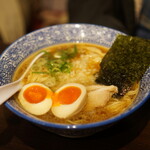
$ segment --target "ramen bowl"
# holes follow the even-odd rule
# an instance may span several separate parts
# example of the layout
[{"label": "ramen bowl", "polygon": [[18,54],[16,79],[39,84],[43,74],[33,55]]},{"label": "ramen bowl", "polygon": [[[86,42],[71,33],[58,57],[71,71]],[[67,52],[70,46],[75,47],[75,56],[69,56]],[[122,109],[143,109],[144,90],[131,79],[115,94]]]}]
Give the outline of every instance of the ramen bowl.
[{"label": "ramen bowl", "polygon": [[[50,46],[63,43],[73,43],[71,42],[80,43],[89,43],[101,45],[106,47],[110,47],[118,34],[124,34],[114,29],[101,26],[86,24],[65,24],[61,25],[57,25],[48,27],[35,31],[24,36],[19,39],[12,44],[4,51],[0,57],[0,85],[3,85],[12,82],[12,77],[16,68],[26,57],[40,49]],[[42,120],[26,112],[16,101],[12,96],[4,105],[15,114],[20,117],[46,130],[59,135],[67,137],[71,137],[75,138],[88,136],[101,131],[111,126],[124,118],[128,116],[138,109],[149,99],[150,95],[149,93],[150,89],[150,67],[144,75],[140,83],[140,89],[138,94],[135,100],[131,106],[124,112],[119,115],[103,121],[85,124],[71,125],[73,124],[65,124],[53,123]]]}]

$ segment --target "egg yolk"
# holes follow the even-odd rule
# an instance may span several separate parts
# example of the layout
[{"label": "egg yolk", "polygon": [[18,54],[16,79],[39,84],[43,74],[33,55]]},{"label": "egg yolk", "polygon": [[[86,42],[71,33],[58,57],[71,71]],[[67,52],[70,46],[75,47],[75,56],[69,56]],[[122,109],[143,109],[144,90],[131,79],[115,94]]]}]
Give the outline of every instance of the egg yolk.
[{"label": "egg yolk", "polygon": [[44,100],[47,95],[47,90],[44,88],[40,86],[34,85],[36,86],[33,86],[29,87],[25,90],[23,95],[28,102],[33,103],[38,103]]},{"label": "egg yolk", "polygon": [[71,86],[72,87],[67,87],[63,89],[58,93],[55,93],[54,98],[53,96],[54,104],[52,105],[57,106],[55,105],[66,104],[71,104],[77,100],[81,93],[81,89],[77,87]]}]

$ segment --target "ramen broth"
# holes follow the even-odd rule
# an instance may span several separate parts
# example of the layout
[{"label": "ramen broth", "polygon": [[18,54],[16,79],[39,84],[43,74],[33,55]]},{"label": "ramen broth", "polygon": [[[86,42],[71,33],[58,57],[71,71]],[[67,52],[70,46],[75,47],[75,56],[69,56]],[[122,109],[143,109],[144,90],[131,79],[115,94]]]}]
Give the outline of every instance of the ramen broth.
[{"label": "ramen broth", "polygon": [[[31,60],[35,57],[35,55],[42,51],[50,52],[52,57],[60,57],[59,53],[65,50],[72,49],[76,46],[77,52],[74,57],[70,58],[68,64],[68,70],[55,72],[48,72],[46,65],[47,65],[47,56],[46,54],[37,60],[30,70],[26,76],[23,81],[25,85],[26,84],[34,82],[41,83],[49,87],[54,92],[63,85],[67,83],[77,83],[82,84],[85,86],[92,85],[96,84],[95,80],[99,71],[100,67],[100,63],[102,59],[109,49],[105,47],[93,44],[87,43],[68,43],[64,44],[55,45],[50,47],[44,48],[35,53],[31,55],[21,63],[15,72],[13,80],[17,80],[25,70],[29,64]],[[98,107],[93,110],[87,111],[86,106],[77,114],[69,118],[65,119],[61,119],[56,117],[52,114],[51,110],[47,113],[43,115],[37,116],[39,118],[51,122],[59,123],[76,124],[81,124],[100,121],[105,120],[112,117],[117,115],[123,112],[131,105],[135,98],[137,94],[139,85],[137,82],[128,93],[120,99],[115,99],[117,98],[112,97],[107,104],[103,107]],[[15,99],[19,102],[17,99],[17,95],[15,95]]]}]

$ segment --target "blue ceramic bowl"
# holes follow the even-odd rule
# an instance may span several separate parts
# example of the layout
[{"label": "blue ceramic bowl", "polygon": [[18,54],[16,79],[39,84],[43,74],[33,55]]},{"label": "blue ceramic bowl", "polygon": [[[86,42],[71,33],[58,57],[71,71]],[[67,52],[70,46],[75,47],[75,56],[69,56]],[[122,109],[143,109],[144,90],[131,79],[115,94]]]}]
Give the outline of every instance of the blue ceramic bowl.
[{"label": "blue ceramic bowl", "polygon": [[[86,24],[66,24],[62,25],[58,25],[44,28],[31,33],[24,36],[17,40],[4,51],[0,58],[0,86],[11,82],[12,76],[16,68],[21,61],[29,55],[34,52],[42,48],[52,45],[60,43],[75,42],[86,42],[103,45],[104,46],[110,47],[112,43],[115,39],[117,34],[122,34],[121,32],[108,28],[101,26],[92,25]],[[150,67],[143,77],[141,81],[140,90],[138,95],[136,99],[129,109],[123,113],[117,116],[107,120],[100,122],[92,123],[81,125],[76,125],[56,124],[44,121],[37,118],[29,114],[23,110],[13,98],[13,97],[8,100],[5,104],[5,106],[17,115],[51,132],[67,137],[79,137],[88,136],[97,132],[101,131],[117,122],[122,119],[131,114],[145,103],[150,97]]]}]

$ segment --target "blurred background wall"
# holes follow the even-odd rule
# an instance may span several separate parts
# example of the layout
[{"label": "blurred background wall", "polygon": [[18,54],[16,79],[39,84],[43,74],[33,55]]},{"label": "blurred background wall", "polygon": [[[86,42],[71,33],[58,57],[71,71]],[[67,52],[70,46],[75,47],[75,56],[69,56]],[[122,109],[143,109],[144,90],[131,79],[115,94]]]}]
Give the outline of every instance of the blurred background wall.
[{"label": "blurred background wall", "polygon": [[36,29],[47,26],[57,24],[66,23],[68,22],[68,18],[66,10],[67,6],[67,0],[0,0],[0,37],[3,42],[7,44],[11,43],[15,40],[27,33]]},{"label": "blurred background wall", "polygon": [[[69,23],[70,21],[68,9],[68,2],[72,3],[73,7],[75,6],[74,4],[76,0],[0,0],[0,38],[4,43],[9,44],[25,34],[34,30],[47,26],[58,24]],[[150,1],[150,0],[133,0],[134,2],[134,10],[136,22],[138,25],[140,18],[140,13],[142,9],[143,3],[143,1]],[[85,0],[79,0],[80,2],[76,8],[73,10],[79,11],[78,7],[79,5],[81,9],[86,7],[87,1]],[[89,12],[94,10],[96,8],[90,8]],[[78,17],[75,13],[74,17]],[[121,0],[122,2],[127,0]],[[117,0],[114,0],[115,3]],[[80,12],[77,14],[80,15]]]}]

